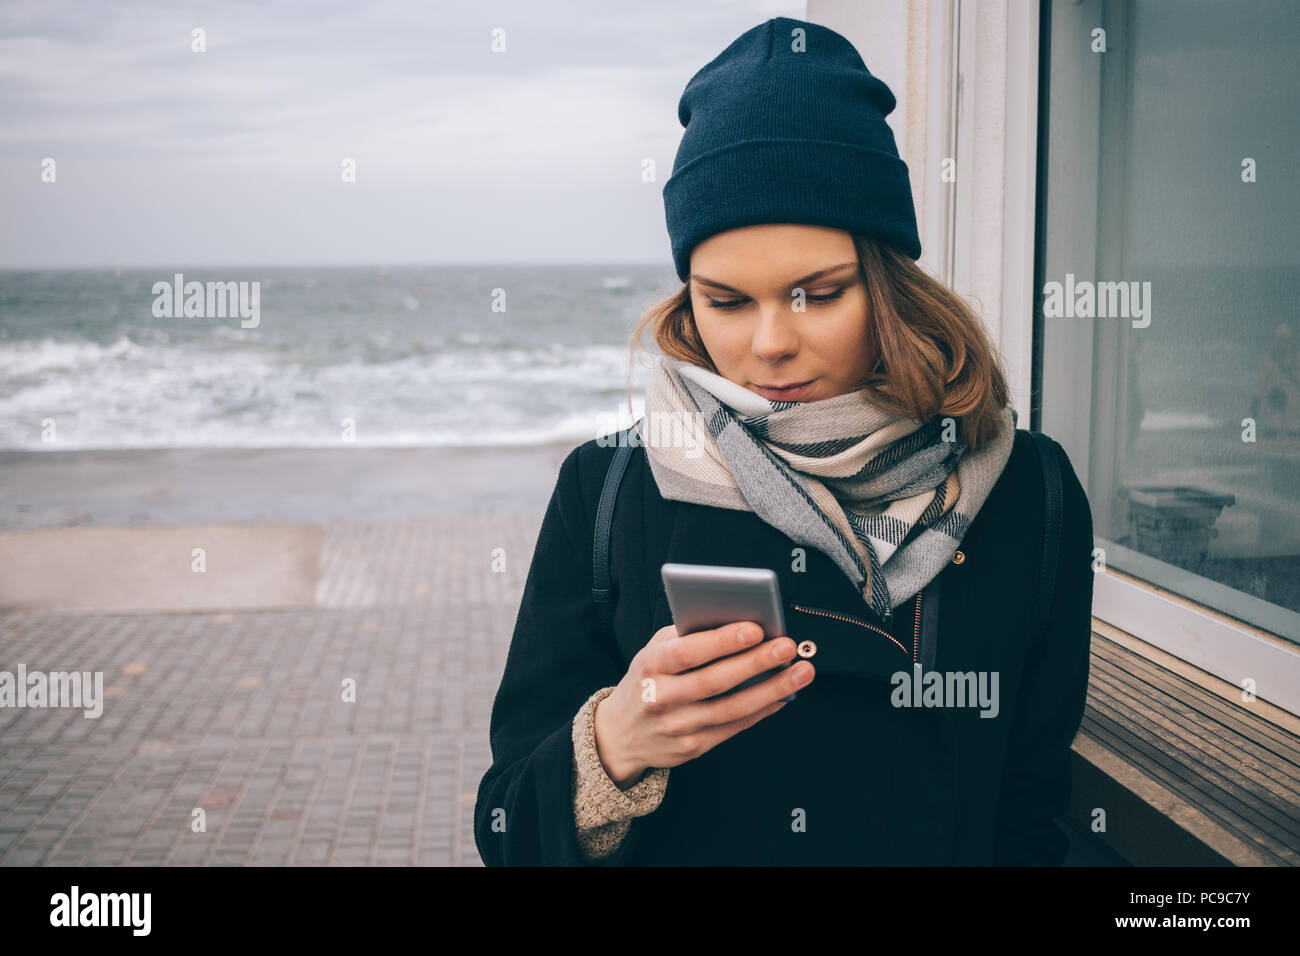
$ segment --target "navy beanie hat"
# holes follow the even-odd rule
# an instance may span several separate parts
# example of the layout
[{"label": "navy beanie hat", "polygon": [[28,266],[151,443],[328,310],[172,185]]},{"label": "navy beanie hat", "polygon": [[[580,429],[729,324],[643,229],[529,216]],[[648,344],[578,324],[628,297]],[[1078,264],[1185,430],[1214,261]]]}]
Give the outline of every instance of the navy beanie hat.
[{"label": "navy beanie hat", "polygon": [[797,19],[777,17],[747,31],[692,77],[680,98],[677,117],[685,128],[663,196],[675,267],[682,282],[688,281],[691,250],[706,238],[729,229],[764,223],[820,224],[887,241],[914,260],[922,254],[908,173],[885,118],[897,104],[887,85],[871,74],[849,40],[829,28]]}]

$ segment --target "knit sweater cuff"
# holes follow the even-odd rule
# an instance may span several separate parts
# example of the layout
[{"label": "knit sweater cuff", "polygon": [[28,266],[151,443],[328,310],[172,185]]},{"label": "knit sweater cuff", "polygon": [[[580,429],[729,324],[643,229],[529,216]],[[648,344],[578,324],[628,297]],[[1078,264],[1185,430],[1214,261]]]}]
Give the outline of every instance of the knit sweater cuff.
[{"label": "knit sweater cuff", "polygon": [[595,740],[595,712],[597,705],[616,689],[612,685],[594,692],[581,707],[573,722],[574,767],[572,776],[574,813],[579,847],[586,859],[599,859],[616,851],[629,831],[632,819],[653,812],[660,804],[666,791],[669,768],[649,768],[638,783],[625,790],[620,789],[607,773],[600,759]]}]

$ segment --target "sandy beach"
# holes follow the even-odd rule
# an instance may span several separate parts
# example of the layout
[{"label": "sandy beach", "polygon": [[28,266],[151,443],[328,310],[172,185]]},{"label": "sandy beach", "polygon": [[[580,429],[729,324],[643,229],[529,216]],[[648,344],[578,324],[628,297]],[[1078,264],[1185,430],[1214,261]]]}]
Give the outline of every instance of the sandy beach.
[{"label": "sandy beach", "polygon": [[327,527],[366,521],[397,523],[440,516],[514,516],[533,524],[544,511],[561,462],[573,445],[554,443],[532,446],[371,449],[201,449],[0,453],[4,489],[0,496],[0,607],[55,611],[136,610],[166,611],[315,606],[317,592],[328,591]]},{"label": "sandy beach", "polygon": [[267,521],[317,521],[459,513],[530,513],[543,511],[562,461],[577,442],[517,446],[311,449],[278,448],[34,451],[0,451],[0,531],[53,527]]}]

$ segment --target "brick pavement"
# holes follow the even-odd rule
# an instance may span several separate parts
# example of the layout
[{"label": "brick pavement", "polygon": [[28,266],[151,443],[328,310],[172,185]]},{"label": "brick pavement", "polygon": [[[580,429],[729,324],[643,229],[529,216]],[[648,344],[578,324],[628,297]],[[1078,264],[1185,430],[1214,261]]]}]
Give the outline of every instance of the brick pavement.
[{"label": "brick pavement", "polygon": [[[68,709],[0,708],[0,865],[481,865],[473,841],[472,812],[477,782],[489,764],[488,721],[541,517],[472,515],[327,524],[314,608],[208,613],[0,613],[0,669],[103,671],[103,715],[93,719]],[[492,548],[505,548],[506,572],[491,571]],[[356,679],[356,703],[340,699],[343,679]],[[206,832],[190,829],[195,808],[206,813]]]}]

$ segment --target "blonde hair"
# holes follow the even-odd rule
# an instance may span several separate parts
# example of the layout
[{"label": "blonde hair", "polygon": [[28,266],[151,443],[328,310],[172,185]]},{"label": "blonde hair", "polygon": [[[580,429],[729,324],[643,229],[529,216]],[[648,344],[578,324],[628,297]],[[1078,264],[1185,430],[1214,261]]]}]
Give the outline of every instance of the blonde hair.
[{"label": "blonde hair", "polygon": [[[926,423],[936,416],[956,418],[962,441],[975,451],[997,431],[1002,410],[1009,403],[1009,391],[1001,357],[974,311],[958,294],[887,243],[853,235],[872,318],[869,333],[878,362],[859,387],[868,389],[876,405]],[[655,343],[664,354],[719,373],[697,332],[688,281],[675,293],[644,311],[633,330],[629,363],[629,410],[631,369],[646,329],[652,329]]]}]

